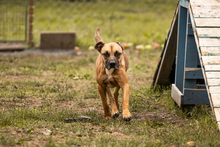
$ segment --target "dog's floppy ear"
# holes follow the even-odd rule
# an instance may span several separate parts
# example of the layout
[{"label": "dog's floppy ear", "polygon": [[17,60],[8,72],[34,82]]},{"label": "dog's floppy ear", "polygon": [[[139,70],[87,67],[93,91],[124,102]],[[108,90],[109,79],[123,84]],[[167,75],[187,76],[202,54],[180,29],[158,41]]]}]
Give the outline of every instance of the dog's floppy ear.
[{"label": "dog's floppy ear", "polygon": [[122,49],[123,50],[124,50],[123,46],[118,42],[116,42]]},{"label": "dog's floppy ear", "polygon": [[95,45],[95,49],[99,51],[100,53],[102,48],[103,48],[104,44],[104,42],[99,42]]}]

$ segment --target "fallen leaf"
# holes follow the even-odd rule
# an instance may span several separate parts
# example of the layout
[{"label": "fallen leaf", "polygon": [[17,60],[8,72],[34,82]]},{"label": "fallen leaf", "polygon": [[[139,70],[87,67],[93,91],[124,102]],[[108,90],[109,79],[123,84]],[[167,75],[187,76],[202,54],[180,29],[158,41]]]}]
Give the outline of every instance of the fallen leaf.
[{"label": "fallen leaf", "polygon": [[144,45],[137,45],[135,49],[138,50],[142,50],[144,47]]},{"label": "fallen leaf", "polygon": [[89,46],[88,50],[93,50],[94,48],[94,46]]},{"label": "fallen leaf", "polygon": [[152,47],[151,45],[147,45],[146,44],[145,49],[149,50],[153,48]]},{"label": "fallen leaf", "polygon": [[78,50],[77,51],[81,49],[77,46],[76,47],[75,45],[74,50]]},{"label": "fallen leaf", "polygon": [[153,42],[152,45],[152,47],[159,48],[161,47],[159,43],[155,42]]}]

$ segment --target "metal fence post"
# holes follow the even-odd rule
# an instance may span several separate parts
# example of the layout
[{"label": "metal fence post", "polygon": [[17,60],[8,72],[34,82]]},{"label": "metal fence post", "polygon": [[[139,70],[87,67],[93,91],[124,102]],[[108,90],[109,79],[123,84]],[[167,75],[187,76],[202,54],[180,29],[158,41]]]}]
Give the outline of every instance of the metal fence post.
[{"label": "metal fence post", "polygon": [[31,48],[33,45],[33,19],[34,15],[33,17],[34,4],[34,0],[30,0],[30,4],[29,17],[29,39],[28,44]]}]

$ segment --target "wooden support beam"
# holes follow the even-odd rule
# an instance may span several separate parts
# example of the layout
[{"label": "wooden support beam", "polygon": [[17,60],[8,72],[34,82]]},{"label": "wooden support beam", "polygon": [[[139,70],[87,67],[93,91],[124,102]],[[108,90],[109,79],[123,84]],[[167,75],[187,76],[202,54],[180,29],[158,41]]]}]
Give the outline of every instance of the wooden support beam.
[{"label": "wooden support beam", "polygon": [[188,29],[188,10],[185,8],[181,6],[179,8],[178,24],[177,41],[177,52],[176,56],[177,56],[176,60],[175,77],[175,84],[178,89],[183,93],[183,89],[184,85],[183,81],[184,77],[184,73],[185,57],[186,41],[187,33]]}]

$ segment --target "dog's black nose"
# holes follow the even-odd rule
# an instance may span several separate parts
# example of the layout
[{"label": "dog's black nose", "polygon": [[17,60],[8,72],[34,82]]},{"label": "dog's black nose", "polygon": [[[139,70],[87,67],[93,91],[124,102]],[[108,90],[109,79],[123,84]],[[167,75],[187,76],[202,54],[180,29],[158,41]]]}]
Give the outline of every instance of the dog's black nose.
[{"label": "dog's black nose", "polygon": [[110,61],[109,64],[110,64],[110,68],[115,68],[116,62],[114,61]]}]

